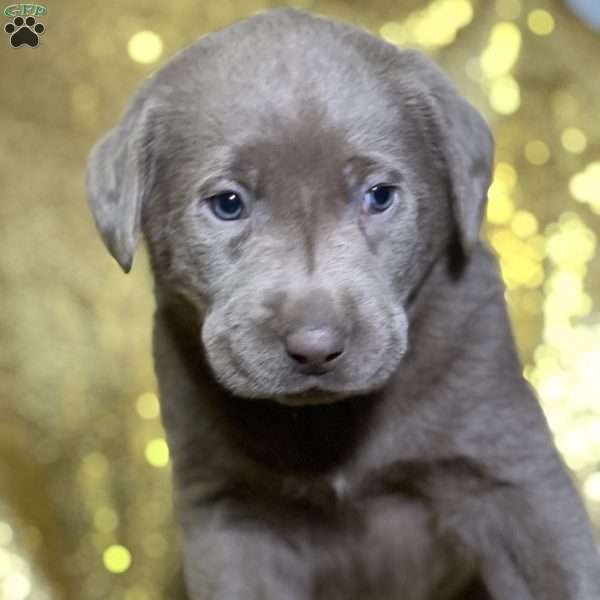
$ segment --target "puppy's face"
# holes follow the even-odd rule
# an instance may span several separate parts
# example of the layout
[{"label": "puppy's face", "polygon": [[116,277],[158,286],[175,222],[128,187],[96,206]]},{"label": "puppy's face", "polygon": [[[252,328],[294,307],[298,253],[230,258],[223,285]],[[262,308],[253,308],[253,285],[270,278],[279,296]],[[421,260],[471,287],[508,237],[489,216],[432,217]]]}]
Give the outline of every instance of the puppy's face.
[{"label": "puppy's face", "polygon": [[[473,236],[466,221],[474,211],[478,229],[482,198],[473,198],[470,213],[463,215],[449,180],[453,178],[449,138],[434,93],[415,72],[422,58],[401,61],[399,51],[362,32],[296,12],[278,11],[243,22],[187,50],[150,83],[120,129],[130,129],[129,147],[122,181],[137,177],[127,194],[140,196],[133,209],[117,190],[114,204],[123,203],[120,220],[133,219],[133,239],[114,216],[108,244],[116,258],[128,269],[140,221],[149,245],[158,285],[184,296],[201,314],[201,331],[191,333],[200,337],[215,378],[235,395],[251,398],[266,398],[288,404],[329,402],[381,388],[398,366],[408,346],[407,304],[424,274],[457,230],[466,250]],[[484,197],[492,154],[486,130],[471,107],[461,100],[459,118],[485,132],[471,142],[484,157],[483,178],[474,191],[468,180],[481,176],[471,163],[465,164],[468,192]],[[94,169],[99,170],[101,147],[91,159],[90,188],[94,208]],[[438,85],[448,86],[435,71]],[[106,234],[95,207],[99,229]]]},{"label": "puppy's face", "polygon": [[[199,116],[197,130],[174,132],[166,148],[177,147],[178,165],[157,182],[157,203],[164,197],[177,199],[167,213],[159,209],[148,221],[147,235],[155,249],[170,260],[154,261],[162,279],[192,301],[203,314],[202,339],[210,364],[218,380],[237,395],[272,398],[285,403],[328,401],[338,396],[368,391],[382,385],[396,367],[406,349],[407,331],[405,301],[421,269],[422,247],[431,237],[432,222],[418,211],[429,200],[423,180],[422,157],[411,155],[402,144],[377,143],[378,134],[342,113],[338,123],[304,99],[283,108],[283,115],[264,114],[262,124],[234,119],[229,126],[216,127]],[[389,136],[396,128],[391,121],[383,126]],[[438,215],[448,224],[447,214]]]}]

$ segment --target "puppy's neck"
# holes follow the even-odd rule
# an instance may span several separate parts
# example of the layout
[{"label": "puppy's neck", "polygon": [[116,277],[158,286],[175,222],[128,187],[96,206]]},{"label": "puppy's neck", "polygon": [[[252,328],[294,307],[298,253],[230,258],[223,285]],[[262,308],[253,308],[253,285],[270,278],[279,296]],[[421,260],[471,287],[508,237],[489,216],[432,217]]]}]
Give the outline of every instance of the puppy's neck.
[{"label": "puppy's neck", "polygon": [[439,371],[447,372],[460,369],[460,365],[472,366],[472,359],[476,353],[481,359],[495,352],[498,359],[504,356],[517,356],[504,299],[504,286],[495,257],[483,242],[478,242],[467,257],[451,243],[449,251],[432,264],[429,272],[422,282],[408,307],[409,333],[409,349],[398,372],[404,381],[416,385],[420,382],[430,385],[430,377]]}]

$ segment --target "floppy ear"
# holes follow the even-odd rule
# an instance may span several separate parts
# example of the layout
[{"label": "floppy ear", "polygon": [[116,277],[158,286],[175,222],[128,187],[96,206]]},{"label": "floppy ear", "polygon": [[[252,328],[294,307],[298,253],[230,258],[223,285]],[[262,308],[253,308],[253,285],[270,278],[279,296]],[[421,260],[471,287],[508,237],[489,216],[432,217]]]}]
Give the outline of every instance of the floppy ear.
[{"label": "floppy ear", "polygon": [[88,161],[87,176],[87,187],[89,204],[99,232],[105,245],[126,273],[130,271],[140,230],[142,205],[152,182],[153,161],[151,156],[152,146],[152,135],[150,119],[151,111],[139,101],[134,102],[119,124],[97,143],[92,152]]},{"label": "floppy ear", "polygon": [[452,208],[463,250],[466,255],[478,240],[492,174],[494,147],[492,135],[482,116],[467,100],[462,97],[448,77],[429,59],[416,51],[406,50],[400,53],[413,77],[422,84],[421,92],[429,108],[430,118],[433,122],[433,141],[447,172]]}]

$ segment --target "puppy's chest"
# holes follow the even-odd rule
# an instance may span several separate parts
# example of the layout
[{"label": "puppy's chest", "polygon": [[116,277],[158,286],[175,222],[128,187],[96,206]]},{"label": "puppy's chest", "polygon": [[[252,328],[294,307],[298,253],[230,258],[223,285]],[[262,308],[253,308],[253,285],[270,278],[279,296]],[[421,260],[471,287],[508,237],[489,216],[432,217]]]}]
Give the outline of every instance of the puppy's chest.
[{"label": "puppy's chest", "polygon": [[319,560],[310,560],[314,590],[320,590],[314,598],[354,600],[382,600],[401,597],[405,600],[426,600],[434,597],[441,600],[446,597],[440,590],[457,590],[469,576],[459,546],[444,526],[447,517],[423,496],[399,491],[363,495],[341,474],[312,487],[312,500],[329,502],[329,510],[325,510],[326,516],[318,515],[314,518],[308,514],[303,520],[306,534],[295,538],[303,540],[300,556],[317,556]]},{"label": "puppy's chest", "polygon": [[[440,590],[457,589],[468,576],[468,572],[459,570],[458,565],[463,564],[458,548],[443,530],[441,526],[442,519],[422,500],[402,495],[386,495],[355,503],[347,495],[339,504],[339,510],[330,523],[315,522],[307,541],[306,552],[321,558],[313,564],[313,585],[321,592],[317,598],[376,600],[401,597],[406,600],[425,600],[433,597],[441,599]],[[338,487],[342,485],[338,479]]]}]

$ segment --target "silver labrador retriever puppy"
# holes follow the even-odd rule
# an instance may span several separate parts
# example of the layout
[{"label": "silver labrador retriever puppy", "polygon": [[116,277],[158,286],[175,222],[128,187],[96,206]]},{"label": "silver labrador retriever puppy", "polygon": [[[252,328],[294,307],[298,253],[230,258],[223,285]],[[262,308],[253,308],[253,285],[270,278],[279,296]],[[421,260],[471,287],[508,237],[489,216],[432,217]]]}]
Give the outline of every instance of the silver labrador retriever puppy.
[{"label": "silver labrador retriever puppy", "polygon": [[600,566],[586,512],[555,450],[542,412],[521,371],[510,330],[498,266],[478,236],[492,166],[493,142],[483,119],[428,59],[410,49],[402,51],[361,30],[292,9],[262,13],[202,39],[178,55],[142,87],[119,125],[96,146],[89,161],[88,183],[91,207],[104,242],[125,271],[129,271],[140,230],[148,242],[156,294],[154,350],[163,419],[172,455],[178,508],[183,528],[186,582],[193,600],[413,600],[459,598],[509,600],[599,600]]}]

